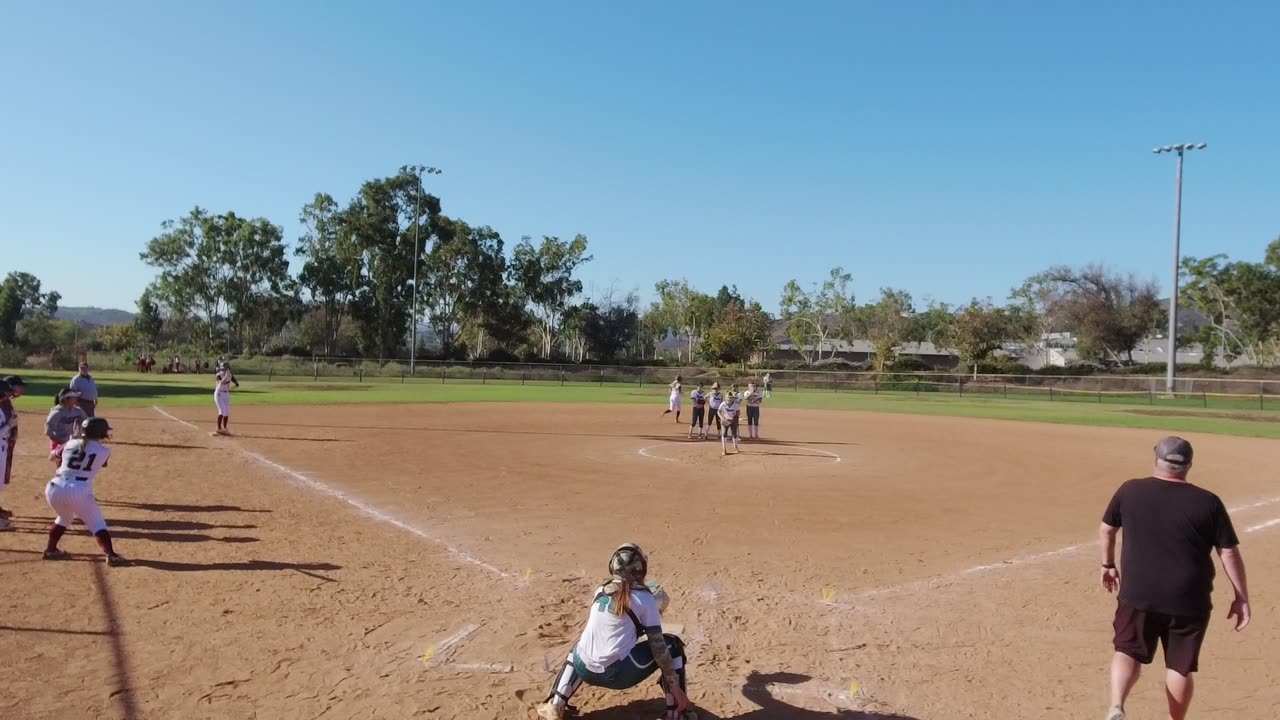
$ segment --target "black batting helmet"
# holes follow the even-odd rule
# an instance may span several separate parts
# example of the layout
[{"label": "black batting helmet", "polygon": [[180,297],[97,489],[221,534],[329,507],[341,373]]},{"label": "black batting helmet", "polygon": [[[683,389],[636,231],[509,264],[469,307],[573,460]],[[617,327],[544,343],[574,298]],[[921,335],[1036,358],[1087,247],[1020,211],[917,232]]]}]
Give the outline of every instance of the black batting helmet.
[{"label": "black batting helmet", "polygon": [[106,418],[100,417],[91,417],[82,421],[82,425],[83,437],[87,439],[103,439],[108,438],[112,429],[109,424]]}]

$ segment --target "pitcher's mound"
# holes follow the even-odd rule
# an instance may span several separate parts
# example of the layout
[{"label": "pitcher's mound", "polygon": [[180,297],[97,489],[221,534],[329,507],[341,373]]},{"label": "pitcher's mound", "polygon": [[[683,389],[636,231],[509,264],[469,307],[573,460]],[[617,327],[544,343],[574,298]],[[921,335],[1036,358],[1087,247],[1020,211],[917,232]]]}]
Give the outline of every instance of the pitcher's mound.
[{"label": "pitcher's mound", "polygon": [[669,442],[642,447],[638,452],[642,457],[654,461],[698,466],[731,463],[744,469],[757,468],[770,471],[829,465],[841,462],[842,458],[833,452],[777,441],[741,441],[738,453],[730,447],[728,456],[724,456],[718,439],[705,441],[677,439]]}]

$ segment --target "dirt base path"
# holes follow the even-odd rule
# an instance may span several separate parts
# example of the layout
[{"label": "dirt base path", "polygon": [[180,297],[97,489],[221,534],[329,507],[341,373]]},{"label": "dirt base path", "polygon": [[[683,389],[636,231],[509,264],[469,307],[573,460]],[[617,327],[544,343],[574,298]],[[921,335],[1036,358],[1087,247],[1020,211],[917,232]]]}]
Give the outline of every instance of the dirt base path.
[{"label": "dirt base path", "polygon": [[[1145,472],[1155,433],[942,418],[805,411],[766,411],[764,442],[744,443],[742,455],[721,458],[718,443],[685,441],[685,430],[643,406],[434,405],[237,408],[231,438],[213,438],[204,412],[140,409],[113,415],[115,456],[96,488],[120,549],[136,566],[106,569],[82,527],[66,537],[72,562],[40,561],[49,515],[41,494],[50,468],[37,438],[21,440],[15,482],[0,501],[15,511],[15,532],[0,534],[0,637],[8,683],[0,701],[4,717],[255,718],[524,718],[575,638],[612,546],[634,539],[650,550],[652,573],[674,597],[668,617],[690,645],[692,695],[709,718],[1072,718],[1097,716],[1104,704],[1112,601],[1096,587],[1096,557],[1090,543],[1102,509],[1118,481]],[[1261,718],[1280,703],[1280,633],[1272,622],[1280,580],[1280,488],[1266,468],[1280,444],[1204,435],[1197,442],[1197,478],[1233,506],[1252,575],[1258,623],[1244,635],[1229,634],[1221,610],[1208,640],[1196,707],[1201,713]],[[575,703],[595,720],[656,719],[663,705],[649,684],[624,694],[583,689]],[[1164,702],[1154,673],[1141,683],[1131,708],[1149,716]],[[1224,577],[1216,597],[1220,609],[1228,604]]]}]

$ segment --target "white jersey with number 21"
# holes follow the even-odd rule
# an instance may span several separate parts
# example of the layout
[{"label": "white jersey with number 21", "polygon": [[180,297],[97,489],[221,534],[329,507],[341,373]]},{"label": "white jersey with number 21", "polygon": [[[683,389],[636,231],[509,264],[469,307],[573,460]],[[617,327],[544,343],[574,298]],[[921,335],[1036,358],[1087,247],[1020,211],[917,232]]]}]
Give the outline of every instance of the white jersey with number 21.
[{"label": "white jersey with number 21", "polygon": [[67,442],[62,451],[62,462],[53,481],[62,485],[70,482],[85,483],[90,489],[97,475],[106,464],[112,453],[108,448],[95,440],[79,438]]}]

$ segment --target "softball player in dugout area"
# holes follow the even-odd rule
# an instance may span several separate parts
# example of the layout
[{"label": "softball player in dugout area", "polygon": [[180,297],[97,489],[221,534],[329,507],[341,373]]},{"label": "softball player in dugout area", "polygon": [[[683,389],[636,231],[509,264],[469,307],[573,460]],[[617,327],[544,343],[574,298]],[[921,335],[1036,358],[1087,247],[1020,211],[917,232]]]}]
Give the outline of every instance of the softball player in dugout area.
[{"label": "softball player in dugout area", "polygon": [[637,686],[656,671],[660,673],[659,683],[664,692],[667,708],[663,720],[697,720],[697,714],[688,708],[684,646],[679,637],[661,632],[661,614],[669,600],[661,588],[645,584],[648,560],[638,545],[629,543],[616,548],[609,561],[610,578],[594,593],[585,629],[554,681],[548,699],[536,709],[542,720],[562,720],[572,696],[584,684],[618,690]]}]

